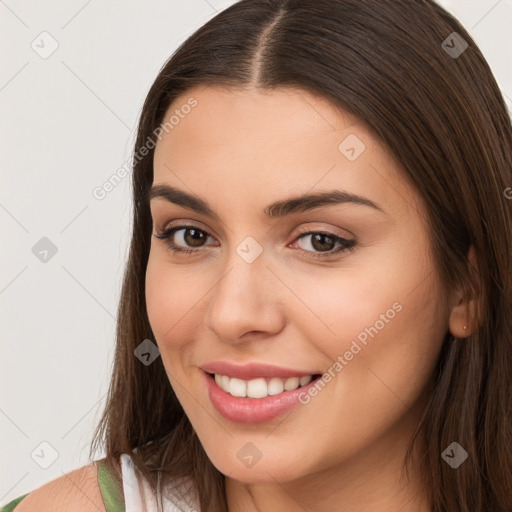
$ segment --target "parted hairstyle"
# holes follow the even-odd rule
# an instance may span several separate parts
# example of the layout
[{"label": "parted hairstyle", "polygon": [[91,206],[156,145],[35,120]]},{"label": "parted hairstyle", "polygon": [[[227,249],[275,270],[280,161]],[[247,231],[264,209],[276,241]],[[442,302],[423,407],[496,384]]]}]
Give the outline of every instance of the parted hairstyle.
[{"label": "parted hairstyle", "polygon": [[[156,144],[155,132],[175,98],[194,87],[212,85],[236,89],[258,88],[268,90],[291,87],[323,98],[358,117],[398,159],[426,205],[429,235],[439,275],[448,291],[458,286],[467,298],[474,297],[478,306],[471,320],[477,326],[463,340],[446,333],[433,378],[433,387],[404,461],[404,469],[415,463],[420,468],[433,512],[510,512],[512,508],[512,192],[512,133],[510,117],[501,93],[486,60],[467,31],[448,12],[430,0],[241,0],[219,13],[184,41],[163,66],[149,91],[140,116],[133,160],[133,229],[118,311],[113,370],[106,404],[91,445],[91,460],[99,447],[105,451],[107,463],[120,479],[119,454],[128,453],[156,491],[172,479],[189,478],[198,491],[202,512],[227,512],[223,474],[212,465],[170,384],[160,357],[147,367],[134,356],[134,349],[145,339],[155,340],[147,315],[145,297],[145,275],[153,227],[147,194],[153,180],[153,148],[141,159],[140,150]],[[455,440],[468,452],[468,459],[455,470],[442,459],[441,452]],[[477,267],[469,265],[468,248],[475,247]],[[420,458],[411,460],[412,447],[416,444]]]}]

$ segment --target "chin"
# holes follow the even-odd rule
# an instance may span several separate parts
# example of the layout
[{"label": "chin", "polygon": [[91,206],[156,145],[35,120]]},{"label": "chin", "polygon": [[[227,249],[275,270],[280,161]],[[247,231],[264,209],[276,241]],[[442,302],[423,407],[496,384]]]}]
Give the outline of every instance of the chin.
[{"label": "chin", "polygon": [[233,458],[226,458],[225,451],[219,458],[215,458],[208,455],[215,467],[223,474],[228,477],[244,483],[265,483],[286,482],[296,480],[302,477],[306,476],[306,468],[299,467],[298,464],[285,457],[279,461],[275,453],[268,456],[262,455],[260,459],[255,462],[248,461],[244,463],[236,456]]}]

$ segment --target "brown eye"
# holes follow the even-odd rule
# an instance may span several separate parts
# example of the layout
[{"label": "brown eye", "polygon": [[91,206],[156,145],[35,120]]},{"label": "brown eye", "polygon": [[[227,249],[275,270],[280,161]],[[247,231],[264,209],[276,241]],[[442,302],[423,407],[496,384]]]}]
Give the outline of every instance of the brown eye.
[{"label": "brown eye", "polygon": [[331,256],[337,253],[345,251],[354,251],[356,243],[355,240],[349,240],[338,236],[332,233],[322,232],[309,232],[301,234],[297,239],[297,244],[299,240],[309,240],[309,242],[302,245],[301,250],[309,256],[318,258]]},{"label": "brown eye", "polygon": [[[156,238],[164,240],[165,242],[174,253],[188,254],[195,253],[206,250],[206,243],[210,237],[213,241],[213,237],[207,232],[194,226],[191,225],[187,226],[175,226],[155,235]],[[299,245],[300,251],[309,257],[317,258],[329,257],[341,252],[354,250],[356,244],[355,240],[349,240],[328,232],[308,232],[300,235],[294,243],[298,243],[301,240],[310,238],[309,243],[303,244],[305,247]]]},{"label": "brown eye", "polygon": [[185,228],[184,233],[182,237],[186,244],[195,247],[201,247],[204,242],[207,238],[207,235],[205,236],[204,232],[194,228]]},{"label": "brown eye", "polygon": [[310,235],[311,239],[310,243],[312,247],[316,250],[321,251],[329,251],[333,249],[336,244],[335,237],[326,234],[320,233]]},{"label": "brown eye", "polygon": [[175,252],[189,253],[194,252],[194,248],[201,251],[205,243],[211,236],[206,231],[201,230],[194,226],[178,226],[163,231],[155,235],[156,238],[164,240],[169,247]]}]

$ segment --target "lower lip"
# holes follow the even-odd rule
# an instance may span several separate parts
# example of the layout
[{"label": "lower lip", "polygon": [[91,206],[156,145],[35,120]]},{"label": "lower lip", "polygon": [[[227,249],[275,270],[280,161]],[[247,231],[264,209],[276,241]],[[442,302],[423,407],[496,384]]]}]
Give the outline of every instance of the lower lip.
[{"label": "lower lip", "polygon": [[298,396],[303,393],[307,393],[308,389],[316,383],[317,379],[313,380],[306,385],[291,391],[285,391],[279,394],[256,399],[245,397],[236,397],[226,392],[217,385],[212,377],[204,372],[210,400],[219,413],[226,419],[236,423],[253,424],[267,422],[279,417],[286,413],[301,403]]}]

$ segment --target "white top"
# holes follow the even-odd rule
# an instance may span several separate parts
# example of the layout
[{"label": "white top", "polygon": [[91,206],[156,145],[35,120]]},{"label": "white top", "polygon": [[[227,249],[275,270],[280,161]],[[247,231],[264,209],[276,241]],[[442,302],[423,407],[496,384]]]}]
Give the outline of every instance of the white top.
[{"label": "white top", "polygon": [[199,505],[199,500],[195,491],[189,492],[191,488],[190,483],[184,482],[180,484],[169,485],[165,490],[162,497],[163,503],[163,510],[158,507],[158,499],[152,491],[147,481],[133,463],[131,457],[124,453],[120,456],[123,480],[123,489],[125,501],[126,512],[200,512]]}]

